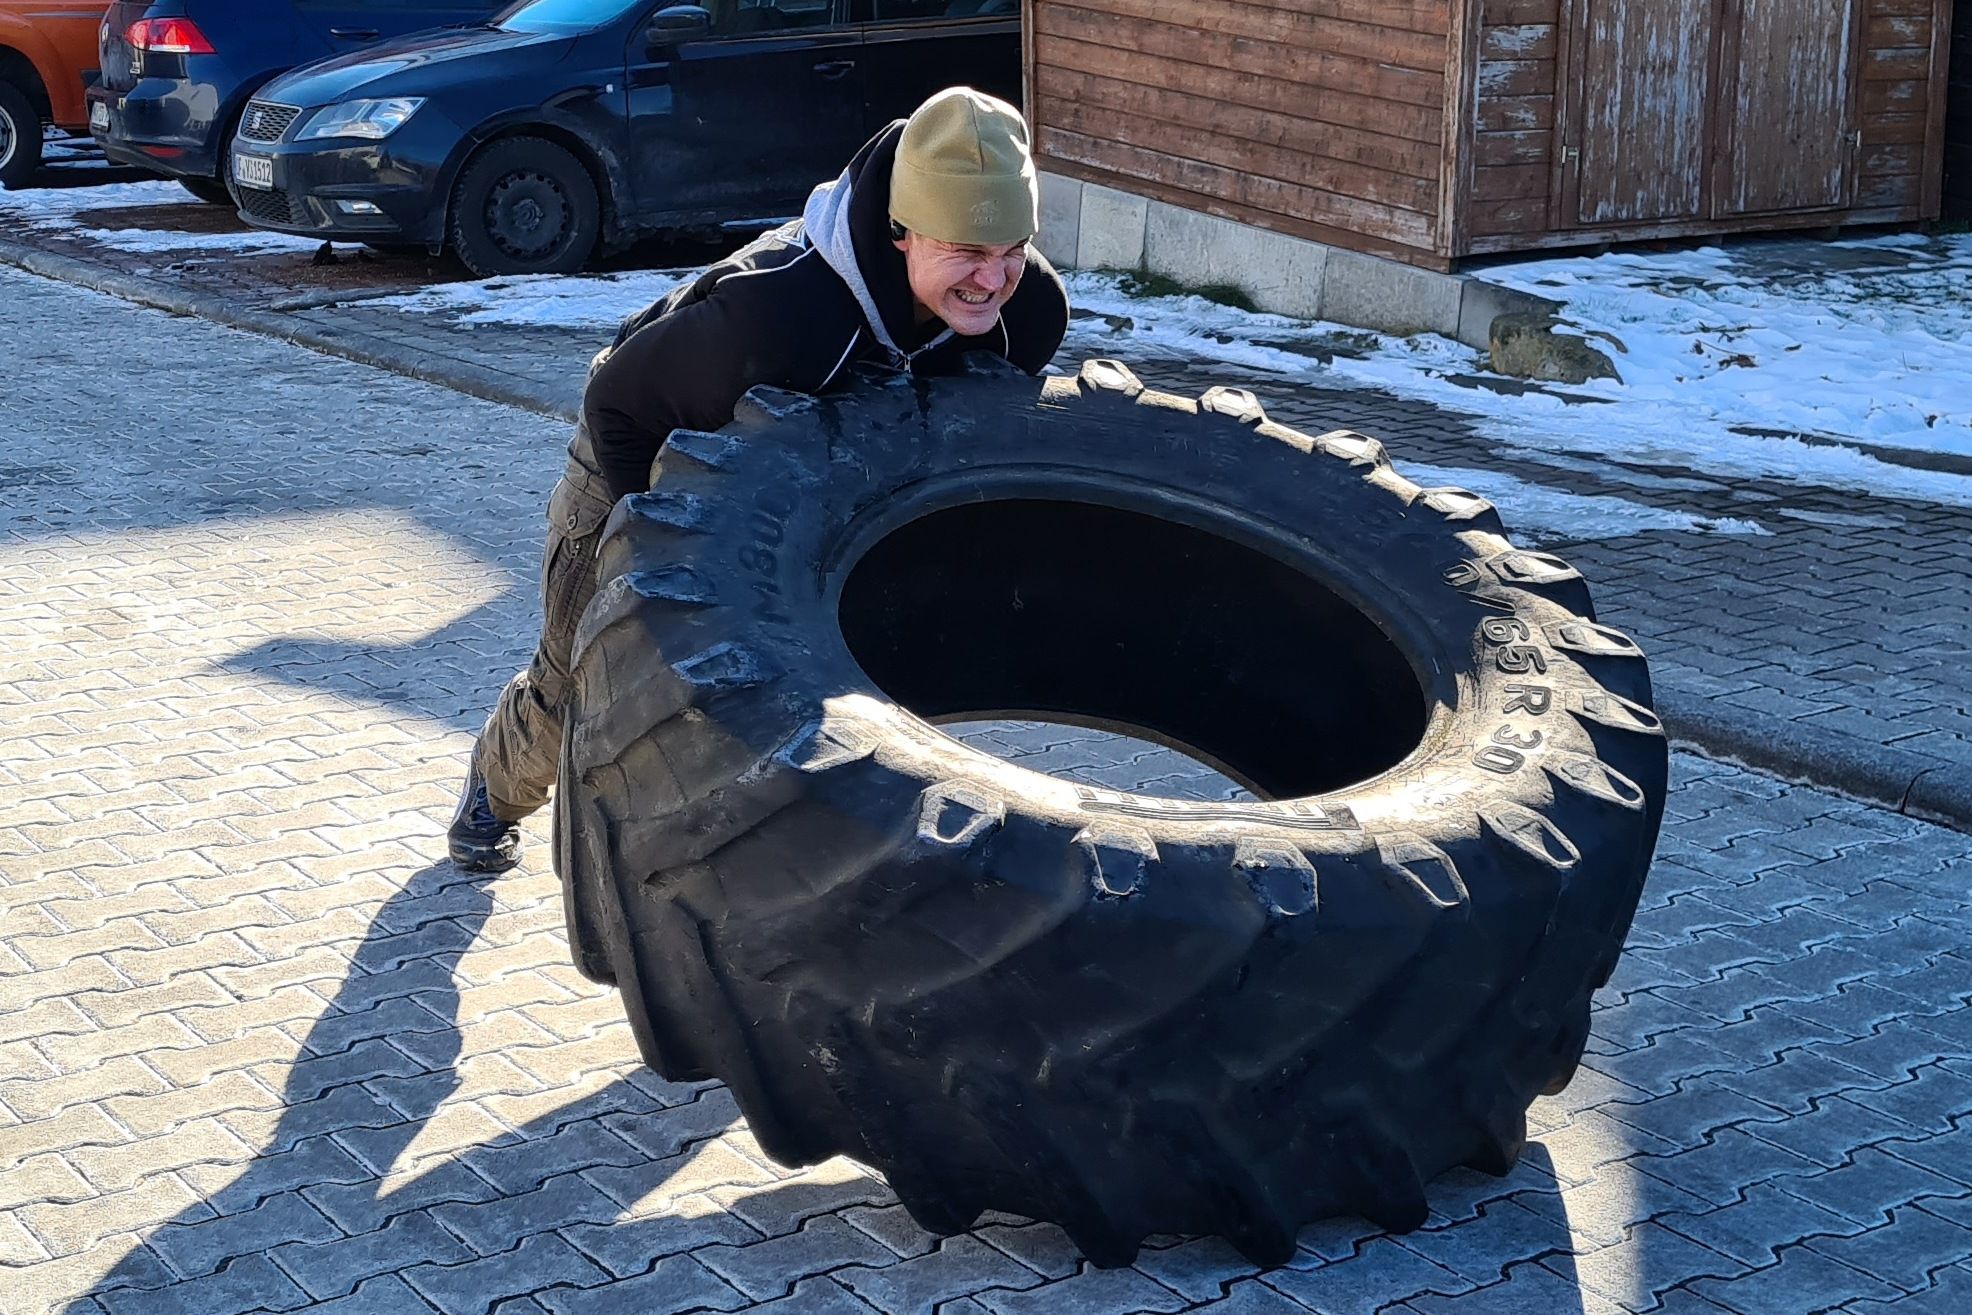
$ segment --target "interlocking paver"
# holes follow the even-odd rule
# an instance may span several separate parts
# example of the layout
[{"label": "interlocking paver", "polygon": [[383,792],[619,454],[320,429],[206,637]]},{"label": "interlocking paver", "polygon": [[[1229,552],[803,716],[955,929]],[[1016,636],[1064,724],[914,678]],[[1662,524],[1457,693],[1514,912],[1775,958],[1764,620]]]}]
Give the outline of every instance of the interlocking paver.
[{"label": "interlocking paver", "polygon": [[[1253,1272],[1253,1265],[1222,1239],[1199,1238],[1164,1247],[1148,1247],[1140,1253],[1134,1267],[1192,1302],[1209,1301],[1234,1288],[1251,1288],[1260,1286],[1249,1282],[1234,1282]],[[1037,1266],[1032,1258],[1023,1258],[1024,1262],[1051,1277],[1065,1276],[1063,1269],[1050,1258],[1044,1266]],[[1260,1293],[1248,1298],[1259,1303],[1271,1289],[1262,1289]]]},{"label": "interlocking paver", "polygon": [[748,1298],[719,1279],[690,1256],[673,1256],[662,1261],[648,1273],[619,1279],[591,1288],[552,1288],[536,1298],[553,1315],[670,1315],[691,1310],[734,1310],[751,1304]]},{"label": "interlocking paver", "polygon": [[1790,1315],[1835,1310],[1844,1303],[1867,1299],[1884,1299],[1897,1295],[1894,1287],[1804,1246],[1783,1249],[1776,1264],[1746,1275],[1724,1280],[1707,1278],[1695,1281],[1690,1287],[1697,1294],[1742,1315]]},{"label": "interlocking paver", "polygon": [[1453,1295],[1476,1287],[1471,1281],[1388,1238],[1372,1238],[1351,1256],[1306,1269],[1290,1266],[1268,1272],[1263,1278],[1269,1285],[1327,1315],[1371,1315],[1385,1305],[1431,1293]]},{"label": "interlocking paver", "polygon": [[882,1182],[849,1161],[838,1159],[775,1179],[771,1184],[750,1184],[713,1187],[704,1196],[768,1236],[780,1236],[795,1230],[804,1222],[825,1213],[842,1215],[849,1206],[888,1203],[894,1199]]},{"label": "interlocking paver", "polygon": [[880,1266],[893,1263],[897,1258],[871,1236],[830,1215],[809,1222],[796,1232],[738,1247],[717,1244],[693,1252],[699,1262],[755,1301],[786,1295],[797,1278],[851,1265]]},{"label": "interlocking paver", "polygon": [[1092,1315],[1133,1315],[1183,1310],[1189,1303],[1185,1298],[1132,1268],[1103,1270],[1084,1265],[1078,1272],[1041,1286],[1017,1290],[990,1288],[972,1294],[972,1299],[995,1315],[1051,1315],[1056,1311],[1071,1310]]},{"label": "interlocking paver", "polygon": [[940,1302],[994,1288],[1033,1288],[1044,1282],[1043,1276],[975,1238],[964,1235],[943,1239],[931,1252],[881,1268],[854,1265],[837,1271],[832,1277],[855,1294],[889,1315],[929,1315]]},{"label": "interlocking paver", "polygon": [[937,1248],[942,1240],[916,1224],[901,1203],[878,1207],[855,1207],[842,1212],[842,1216],[853,1225],[875,1237],[901,1258],[910,1258],[925,1255]]},{"label": "interlocking paver", "polygon": [[549,1233],[526,1238],[509,1252],[453,1265],[420,1264],[403,1271],[402,1278],[445,1315],[480,1315],[495,1301],[504,1297],[530,1294],[560,1284],[586,1287],[601,1284],[607,1277],[564,1240]]},{"label": "interlocking paver", "polygon": [[[1927,1132],[1941,1135],[1972,1110],[1972,1073],[1959,1073],[1940,1062],[1914,1068],[1909,1077],[1848,1092],[1848,1100]],[[1841,1051],[1830,1051],[1831,1059],[1842,1059]]]},{"label": "interlocking paver", "polygon": [[1838,1096],[1824,1097],[1810,1113],[1779,1117],[1772,1113],[1741,1123],[1744,1132],[1832,1169],[1846,1162],[1859,1148],[1901,1137],[1918,1136],[1916,1128]]},{"label": "interlocking paver", "polygon": [[1914,1295],[1933,1288],[1941,1271],[1972,1258],[1965,1227],[1914,1206],[1891,1211],[1890,1225],[1857,1235],[1839,1238],[1807,1238],[1806,1246]]},{"label": "interlocking paver", "polygon": [[655,1260],[709,1246],[743,1246],[761,1239],[757,1231],[704,1198],[688,1198],[664,1210],[628,1211],[615,1223],[599,1225],[576,1224],[562,1228],[563,1235],[611,1275],[628,1278],[648,1271]]},{"label": "interlocking paver", "polygon": [[66,1155],[46,1153],[33,1156],[0,1170],[0,1212],[8,1212],[31,1203],[71,1203],[86,1200],[96,1194],[96,1189],[72,1169]]},{"label": "interlocking paver", "polygon": [[533,1191],[511,1192],[484,1203],[436,1205],[429,1214],[483,1255],[494,1255],[509,1248],[513,1238],[563,1228],[579,1223],[609,1224],[622,1213],[621,1205],[578,1174],[570,1173],[548,1179]]},{"label": "interlocking paver", "polygon": [[1473,1286],[1481,1287],[1500,1282],[1508,1265],[1516,1260],[1555,1253],[1573,1255],[1577,1245],[1567,1223],[1509,1198],[1488,1203],[1474,1220],[1443,1228],[1428,1228],[1399,1238],[1399,1245],[1467,1279]]},{"label": "interlocking paver", "polygon": [[388,1275],[420,1263],[453,1264],[472,1259],[475,1253],[425,1211],[413,1211],[396,1216],[380,1229],[350,1237],[340,1236],[313,1243],[296,1241],[273,1247],[267,1255],[314,1299],[321,1300],[362,1291],[373,1277]]},{"label": "interlocking paver", "polygon": [[462,1164],[455,1162],[426,1167],[416,1171],[346,1183],[330,1182],[303,1188],[301,1195],[350,1235],[377,1230],[398,1214],[450,1202],[478,1202],[497,1199],[500,1190]]},{"label": "interlocking paver", "polygon": [[1863,1224],[1872,1225],[1889,1216],[1893,1209],[1927,1195],[1958,1196],[1964,1186],[1873,1148],[1863,1148],[1842,1166],[1816,1174],[1790,1175],[1776,1183],[1784,1192]]},{"label": "interlocking paver", "polygon": [[1670,1275],[1686,1283],[1698,1275],[1730,1280],[1748,1271],[1750,1267],[1719,1252],[1713,1251],[1652,1222],[1637,1225],[1618,1243],[1545,1260],[1543,1265],[1628,1309],[1647,1310],[1660,1302],[1657,1287]]},{"label": "interlocking paver", "polygon": [[[1640,1172],[1652,1176],[1688,1197],[1697,1196],[1719,1207],[1736,1201],[1747,1184],[1816,1175],[1820,1168],[1813,1162],[1735,1128],[1728,1127],[1713,1135],[1705,1144],[1670,1156],[1641,1158],[1637,1163]],[[1681,1210],[1694,1208],[1687,1204],[1670,1207]]]}]

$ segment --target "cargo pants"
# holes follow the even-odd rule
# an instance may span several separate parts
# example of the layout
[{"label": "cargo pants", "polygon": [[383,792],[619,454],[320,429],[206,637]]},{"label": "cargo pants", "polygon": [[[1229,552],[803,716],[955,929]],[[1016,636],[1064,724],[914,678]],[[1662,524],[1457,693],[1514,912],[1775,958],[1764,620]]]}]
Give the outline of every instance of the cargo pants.
[{"label": "cargo pants", "polygon": [[[505,686],[481,732],[476,753],[494,813],[504,821],[517,821],[540,808],[546,801],[557,775],[567,705],[572,691],[572,648],[578,622],[595,593],[597,549],[613,500],[593,456],[586,428],[578,423],[567,466],[550,499],[541,580],[543,623],[538,645],[530,663]],[[591,374],[607,353],[592,362]]]}]

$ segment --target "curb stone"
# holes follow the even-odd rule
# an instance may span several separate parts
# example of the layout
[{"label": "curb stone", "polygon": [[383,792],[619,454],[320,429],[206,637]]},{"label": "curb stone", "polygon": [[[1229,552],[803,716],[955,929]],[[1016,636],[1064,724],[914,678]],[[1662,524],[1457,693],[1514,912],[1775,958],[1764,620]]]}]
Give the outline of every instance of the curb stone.
[{"label": "curb stone", "polygon": [[[1783,718],[1741,708],[1723,716],[1707,699],[1660,687],[1655,700],[1671,740],[1697,752],[1965,832],[1972,832],[1972,766],[1928,755],[1807,730]],[[324,329],[280,312],[239,307],[215,295],[187,291],[162,282],[98,268],[85,261],[0,239],[0,264],[176,314],[197,317],[428,382],[469,395],[571,422],[578,417],[565,401],[522,381],[459,360],[422,360],[390,341],[353,329]]]},{"label": "curb stone", "polygon": [[1972,766],[1929,755],[1802,728],[1786,718],[1738,707],[1725,716],[1707,699],[1662,686],[1655,691],[1656,708],[1672,741],[1706,756],[1765,772],[1795,783],[1833,791],[1865,803],[1964,832],[1972,832]]}]

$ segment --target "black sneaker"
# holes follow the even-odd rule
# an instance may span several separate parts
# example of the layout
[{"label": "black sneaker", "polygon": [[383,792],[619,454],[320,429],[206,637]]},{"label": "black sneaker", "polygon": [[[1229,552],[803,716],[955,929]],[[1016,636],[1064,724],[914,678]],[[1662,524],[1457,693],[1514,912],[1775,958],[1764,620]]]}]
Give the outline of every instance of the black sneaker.
[{"label": "black sneaker", "polygon": [[520,860],[521,837],[518,823],[501,820],[492,810],[486,784],[478,766],[478,757],[475,749],[455,816],[448,830],[448,848],[451,859],[460,869],[477,872],[500,872],[514,867]]}]

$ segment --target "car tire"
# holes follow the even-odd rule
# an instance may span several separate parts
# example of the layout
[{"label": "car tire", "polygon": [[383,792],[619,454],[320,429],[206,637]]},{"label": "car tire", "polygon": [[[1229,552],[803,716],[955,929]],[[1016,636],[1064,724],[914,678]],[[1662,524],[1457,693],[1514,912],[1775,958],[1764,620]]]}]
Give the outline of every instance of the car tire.
[{"label": "car tire", "polygon": [[226,182],[218,178],[189,177],[178,180],[182,187],[201,202],[230,209],[236,208],[236,202]]},{"label": "car tire", "polygon": [[28,95],[14,83],[0,80],[0,187],[11,190],[26,187],[41,166],[43,141],[40,117]]},{"label": "car tire", "polygon": [[[1458,488],[1422,488],[1399,475],[1376,442],[1346,431],[1311,437],[1269,421],[1251,394],[1217,387],[1196,400],[1148,391],[1121,365],[1099,361],[1045,382],[986,368],[952,379],[902,378],[821,400],[755,388],[721,432],[675,431],[658,457],[653,490],[617,504],[598,550],[600,590],[581,620],[555,809],[555,856],[577,968],[620,989],[643,1059],[670,1080],[723,1079],[766,1152],[795,1166],[842,1154],[876,1166],[920,1225],[952,1234],[991,1208],[1057,1222],[1098,1266],[1126,1265],[1151,1233],[1222,1234],[1258,1265],[1284,1262],[1309,1220],[1354,1213],[1397,1231],[1426,1220],[1426,1182],[1460,1164],[1504,1175],[1523,1149],[1528,1104],[1569,1081],[1587,1036],[1590,995],[1614,970],[1663,817],[1668,753],[1638,646],[1594,619],[1583,578],[1555,557],[1512,546],[1491,503]],[[1197,748],[1260,786],[1258,802],[1191,802],[1088,787],[1029,771],[944,735],[932,721],[1039,710]]]},{"label": "car tire", "polygon": [[595,250],[600,230],[600,205],[595,183],[583,163],[569,150],[547,139],[523,136],[500,139],[480,149],[466,164],[455,187],[450,208],[451,245],[467,268],[480,277],[529,273],[572,273],[582,268]]}]

